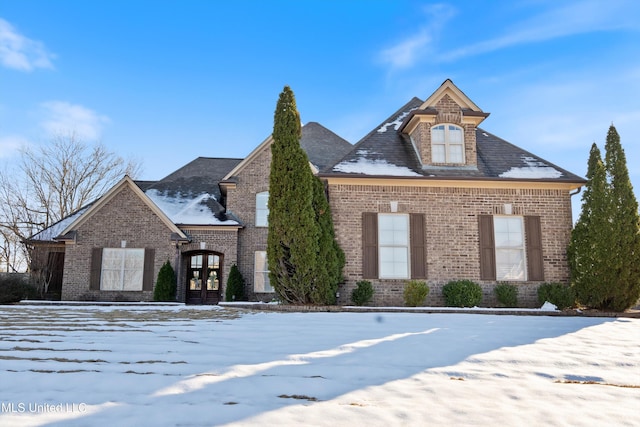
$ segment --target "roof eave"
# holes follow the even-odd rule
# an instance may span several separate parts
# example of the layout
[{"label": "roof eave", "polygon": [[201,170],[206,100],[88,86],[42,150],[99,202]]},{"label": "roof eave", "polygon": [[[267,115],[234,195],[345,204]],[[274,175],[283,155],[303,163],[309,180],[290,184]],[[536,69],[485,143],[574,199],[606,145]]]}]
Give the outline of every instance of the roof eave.
[{"label": "roof eave", "polygon": [[489,177],[449,176],[411,176],[379,175],[351,174],[343,173],[324,173],[317,175],[321,178],[330,179],[349,179],[394,180],[394,181],[405,180],[415,182],[443,181],[462,182],[495,183],[503,183],[514,184],[518,183],[529,184],[533,184],[537,183],[544,184],[551,184],[570,187],[574,189],[581,187],[586,184],[587,181],[583,179],[567,179],[561,180],[550,178],[511,178]]}]

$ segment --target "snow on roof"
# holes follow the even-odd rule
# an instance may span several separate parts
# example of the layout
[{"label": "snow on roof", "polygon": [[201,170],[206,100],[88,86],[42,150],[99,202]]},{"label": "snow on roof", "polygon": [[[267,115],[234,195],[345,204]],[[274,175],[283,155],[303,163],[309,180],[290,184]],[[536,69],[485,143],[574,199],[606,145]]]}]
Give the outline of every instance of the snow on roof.
[{"label": "snow on roof", "polygon": [[398,130],[400,126],[401,126],[404,119],[409,115],[411,111],[418,109],[418,107],[414,107],[409,110],[402,113],[398,116],[392,121],[386,123],[380,127],[377,131],[377,132],[382,133],[387,131],[388,127],[393,125],[394,126],[394,130]]},{"label": "snow on roof", "polygon": [[208,200],[216,200],[214,196],[208,193],[204,193],[194,196],[185,196],[179,193],[175,196],[171,196],[154,189],[149,189],[146,194],[167,216],[174,224],[213,225],[236,225],[238,221],[230,220],[222,221],[216,217],[207,204]]},{"label": "snow on roof", "polygon": [[83,207],[74,213],[64,218],[58,222],[34,235],[30,240],[47,241],[54,241],[54,239],[60,235],[60,233],[84,213],[91,205]]},{"label": "snow on roof", "polygon": [[[383,159],[368,159],[364,157],[360,157],[356,162],[348,161],[344,161],[333,167],[333,171],[337,172],[352,173],[358,173],[366,175],[401,176],[421,176],[421,175],[406,167],[392,164]],[[367,152],[361,149],[362,153],[357,154],[363,154]]]},{"label": "snow on roof", "polygon": [[529,179],[560,178],[563,174],[563,173],[539,160],[528,156],[522,156],[522,161],[527,165],[523,167],[513,167],[508,171],[498,175],[503,178],[520,178]]}]

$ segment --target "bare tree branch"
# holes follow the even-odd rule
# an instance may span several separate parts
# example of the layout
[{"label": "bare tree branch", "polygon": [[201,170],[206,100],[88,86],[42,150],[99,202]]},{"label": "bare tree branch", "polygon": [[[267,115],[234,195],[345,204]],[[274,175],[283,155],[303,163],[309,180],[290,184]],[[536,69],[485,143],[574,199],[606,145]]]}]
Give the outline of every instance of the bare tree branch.
[{"label": "bare tree branch", "polygon": [[110,151],[101,143],[89,144],[79,138],[75,132],[53,136],[48,144],[32,148],[26,147],[21,150],[20,161],[15,170],[0,172],[0,269],[13,270],[24,269],[24,259],[26,252],[22,242],[79,209],[102,195],[125,175],[135,178],[141,167],[138,161],[126,160]]}]

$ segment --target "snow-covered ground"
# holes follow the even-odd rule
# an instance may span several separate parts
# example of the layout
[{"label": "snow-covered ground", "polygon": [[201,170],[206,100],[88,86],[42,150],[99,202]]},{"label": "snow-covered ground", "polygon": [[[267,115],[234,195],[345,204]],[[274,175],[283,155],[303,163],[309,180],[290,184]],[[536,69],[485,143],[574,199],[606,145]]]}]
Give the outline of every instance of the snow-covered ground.
[{"label": "snow-covered ground", "polygon": [[107,426],[314,425],[340,426],[441,425],[482,425],[527,426],[531,425],[602,426],[640,424],[640,319],[493,315],[483,314],[365,313],[300,313],[248,312],[218,307],[160,307],[0,306],[0,426]]}]

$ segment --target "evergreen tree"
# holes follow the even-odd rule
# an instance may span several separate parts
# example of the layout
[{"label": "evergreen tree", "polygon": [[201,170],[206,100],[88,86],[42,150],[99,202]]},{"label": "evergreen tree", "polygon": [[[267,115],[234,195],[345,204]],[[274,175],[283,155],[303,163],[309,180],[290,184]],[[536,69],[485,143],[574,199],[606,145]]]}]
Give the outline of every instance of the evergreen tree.
[{"label": "evergreen tree", "polygon": [[608,131],[605,149],[605,164],[609,186],[608,194],[610,219],[609,223],[611,228],[607,238],[608,245],[607,250],[609,262],[608,276],[604,282],[610,285],[610,293],[604,301],[603,308],[619,311],[623,311],[633,306],[640,296],[640,218],[638,214],[638,205],[629,176],[625,154],[620,142],[620,137],[612,124]]},{"label": "evergreen tree", "polygon": [[233,264],[230,270],[226,288],[225,296],[226,302],[239,301],[244,300],[244,279],[236,264]]},{"label": "evergreen tree", "polygon": [[319,249],[318,244],[319,228],[315,220],[315,213],[313,209],[313,177],[306,154],[300,146],[301,130],[300,118],[292,90],[286,85],[279,98],[274,116],[273,142],[271,146],[272,155],[269,188],[269,205],[267,253],[271,284],[283,302],[303,304],[311,302],[310,297],[315,280],[316,266]]},{"label": "evergreen tree", "polygon": [[573,285],[579,302],[587,306],[599,306],[601,302],[601,297],[605,292],[605,287],[601,280],[606,271],[606,246],[601,244],[601,239],[607,232],[607,192],[606,173],[600,151],[594,142],[591,148],[588,164],[587,179],[582,198],[582,212],[572,231],[570,243],[568,249],[568,255],[571,271]]},{"label": "evergreen tree", "polygon": [[313,301],[317,303],[330,305],[335,304],[338,285],[343,281],[342,272],[345,261],[344,253],[336,241],[331,212],[322,181],[318,178],[314,176],[313,199],[313,203],[317,222],[320,230],[319,239],[319,249],[314,288],[311,296]]},{"label": "evergreen tree", "polygon": [[605,147],[606,152],[604,165],[598,147],[593,143],[590,155],[581,215],[572,232],[568,253],[572,276],[572,282],[578,301],[587,306],[604,310],[623,311],[635,304],[640,296],[640,219],[638,215],[638,206],[628,174],[625,155],[620,143],[620,138],[613,124],[609,130]]},{"label": "evergreen tree", "polygon": [[176,278],[174,270],[169,261],[167,260],[159,270],[156,283],[154,290],[154,301],[176,301]]}]

